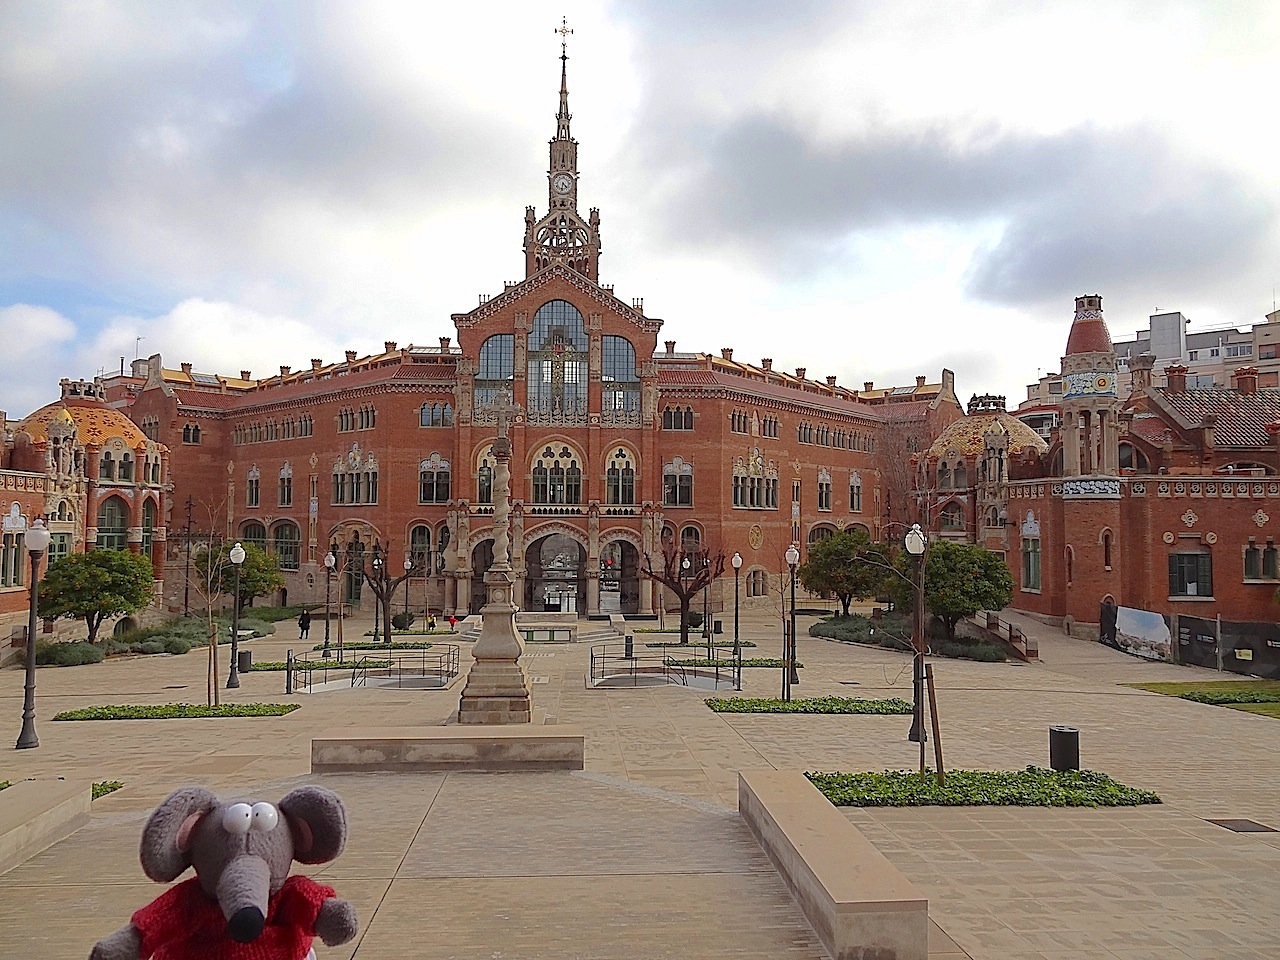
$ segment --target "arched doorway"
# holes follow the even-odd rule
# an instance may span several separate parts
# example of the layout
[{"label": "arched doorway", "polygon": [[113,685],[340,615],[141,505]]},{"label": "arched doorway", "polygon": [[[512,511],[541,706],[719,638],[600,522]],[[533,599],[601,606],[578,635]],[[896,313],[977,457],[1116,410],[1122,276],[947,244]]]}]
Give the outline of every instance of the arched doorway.
[{"label": "arched doorway", "polygon": [[362,592],[365,546],[360,539],[358,532],[353,532],[352,538],[347,544],[344,564],[345,576],[344,595],[347,603],[353,606],[359,606]]},{"label": "arched doorway", "polygon": [[563,534],[552,534],[534,541],[525,552],[527,568],[524,609],[534,611],[571,612],[586,612],[585,550],[575,539]]},{"label": "arched doorway", "polygon": [[471,558],[472,575],[471,584],[471,600],[468,612],[474,613],[480,611],[487,602],[487,592],[484,578],[494,561],[494,542],[491,538],[482,541],[473,548]]},{"label": "arched doorway", "polygon": [[639,554],[634,545],[624,539],[607,542],[601,549],[600,562],[600,591],[599,614],[633,614],[639,612],[639,591],[640,587]]}]

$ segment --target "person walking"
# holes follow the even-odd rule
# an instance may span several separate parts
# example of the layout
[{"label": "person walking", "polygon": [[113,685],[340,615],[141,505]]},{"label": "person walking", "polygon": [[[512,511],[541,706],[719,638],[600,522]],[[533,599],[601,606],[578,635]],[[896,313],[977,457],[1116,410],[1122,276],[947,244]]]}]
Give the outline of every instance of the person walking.
[{"label": "person walking", "polygon": [[309,610],[304,609],[301,613],[298,620],[299,632],[299,639],[309,639],[309,629],[311,621],[311,615]]},{"label": "person walking", "polygon": [[1100,606],[1099,633],[1100,642],[1113,647],[1118,646],[1117,639],[1117,628],[1118,608],[1111,594],[1106,594]]},{"label": "person walking", "polygon": [[448,620],[451,634],[456,632],[457,617],[451,614]]},{"label": "person walking", "polygon": [[437,621],[435,615],[431,614],[428,619],[427,627],[429,633],[435,633],[437,626]]}]

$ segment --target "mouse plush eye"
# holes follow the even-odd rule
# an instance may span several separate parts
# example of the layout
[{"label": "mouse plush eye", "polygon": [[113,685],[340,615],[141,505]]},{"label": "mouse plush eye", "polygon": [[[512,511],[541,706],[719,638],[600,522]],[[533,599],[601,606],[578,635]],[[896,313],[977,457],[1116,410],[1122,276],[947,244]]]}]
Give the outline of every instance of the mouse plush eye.
[{"label": "mouse plush eye", "polygon": [[229,833],[242,835],[248,833],[253,820],[253,808],[247,803],[235,803],[227,808],[222,819],[223,828]]},{"label": "mouse plush eye", "polygon": [[274,829],[278,823],[279,817],[276,809],[272,804],[265,802],[258,802],[251,807],[252,823],[252,830],[263,832],[268,832]]}]

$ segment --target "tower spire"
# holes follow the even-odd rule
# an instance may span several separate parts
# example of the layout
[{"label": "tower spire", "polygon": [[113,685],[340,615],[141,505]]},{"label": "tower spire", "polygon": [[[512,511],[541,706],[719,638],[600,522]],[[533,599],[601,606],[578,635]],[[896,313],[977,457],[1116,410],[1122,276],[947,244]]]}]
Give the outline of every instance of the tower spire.
[{"label": "tower spire", "polygon": [[575,32],[567,24],[567,18],[562,18],[562,25],[553,31],[561,36],[562,51],[561,56],[562,68],[559,109],[557,116],[557,127],[556,140],[571,140],[570,125],[571,116],[568,107],[567,72],[567,37]]}]

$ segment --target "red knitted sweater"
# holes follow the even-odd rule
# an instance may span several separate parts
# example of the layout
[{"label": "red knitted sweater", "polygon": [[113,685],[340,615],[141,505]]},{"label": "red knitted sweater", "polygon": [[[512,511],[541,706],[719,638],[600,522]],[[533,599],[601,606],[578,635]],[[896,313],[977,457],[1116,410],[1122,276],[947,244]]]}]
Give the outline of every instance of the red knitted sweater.
[{"label": "red knitted sweater", "polygon": [[205,894],[195,877],[173,887],[131,917],[131,921],[142,937],[140,956],[154,960],[303,960],[312,944],[316,918],[324,901],[335,896],[334,888],[318,884],[304,876],[294,875],[287,878],[279,892],[270,897],[264,930],[259,938],[249,943],[234,942],[226,933],[227,921],[218,903]]}]

